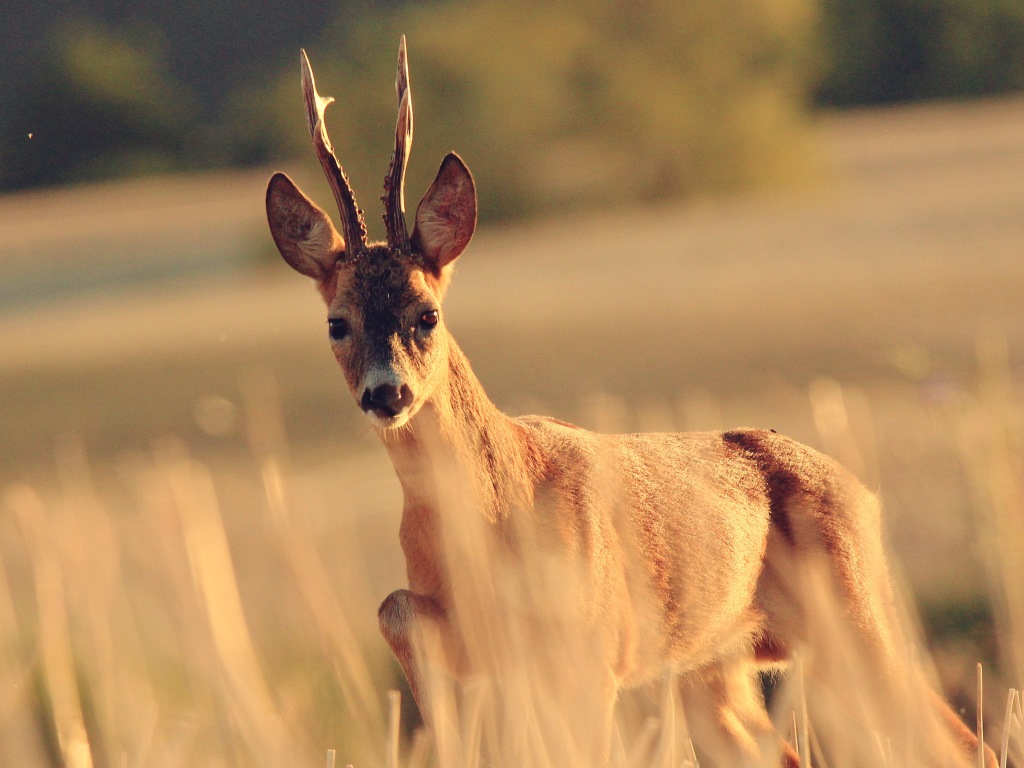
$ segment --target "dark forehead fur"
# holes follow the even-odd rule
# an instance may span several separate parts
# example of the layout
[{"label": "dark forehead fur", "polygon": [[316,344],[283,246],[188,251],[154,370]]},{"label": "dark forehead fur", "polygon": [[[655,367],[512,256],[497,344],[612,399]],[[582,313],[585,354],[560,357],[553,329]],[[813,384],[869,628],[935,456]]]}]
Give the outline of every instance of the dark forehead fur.
[{"label": "dark forehead fur", "polygon": [[422,299],[409,277],[412,270],[423,269],[420,260],[413,256],[381,244],[371,246],[342,268],[351,270],[351,276],[345,296],[346,300],[358,306],[362,315],[365,330],[369,333],[390,335],[399,331],[403,312],[409,305]]}]

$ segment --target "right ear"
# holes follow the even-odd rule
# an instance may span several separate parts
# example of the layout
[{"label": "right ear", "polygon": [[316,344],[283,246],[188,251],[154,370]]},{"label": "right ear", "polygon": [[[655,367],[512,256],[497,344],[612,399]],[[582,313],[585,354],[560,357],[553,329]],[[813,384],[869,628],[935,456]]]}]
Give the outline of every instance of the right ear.
[{"label": "right ear", "polygon": [[477,203],[474,180],[465,164],[459,156],[453,152],[444,158],[434,181],[418,206],[411,241],[438,273],[458,257],[468,245],[475,231],[477,216]]},{"label": "right ear", "polygon": [[267,216],[273,239],[285,261],[297,271],[318,281],[326,278],[338,260],[344,256],[345,242],[326,213],[301,192],[288,176],[282,173],[275,173],[269,183],[266,196]]}]

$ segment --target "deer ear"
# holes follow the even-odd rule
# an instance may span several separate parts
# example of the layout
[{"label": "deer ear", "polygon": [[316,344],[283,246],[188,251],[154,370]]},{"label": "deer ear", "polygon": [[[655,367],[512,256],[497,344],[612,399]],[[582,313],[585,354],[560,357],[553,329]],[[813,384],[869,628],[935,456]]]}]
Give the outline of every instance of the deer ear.
[{"label": "deer ear", "polygon": [[267,216],[273,238],[281,254],[287,263],[299,272],[317,280],[325,279],[337,261],[344,256],[345,243],[326,213],[302,193],[286,174],[276,173],[269,182],[266,197]]},{"label": "deer ear", "polygon": [[470,242],[476,227],[477,203],[474,181],[467,167],[458,155],[450,152],[442,162],[436,177],[417,208],[412,243],[438,271],[456,259]]}]

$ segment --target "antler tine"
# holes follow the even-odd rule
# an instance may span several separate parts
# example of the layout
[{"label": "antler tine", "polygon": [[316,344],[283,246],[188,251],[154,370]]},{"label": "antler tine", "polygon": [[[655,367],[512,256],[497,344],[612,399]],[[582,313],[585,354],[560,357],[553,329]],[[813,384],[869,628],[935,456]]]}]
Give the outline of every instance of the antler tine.
[{"label": "antler tine", "polygon": [[413,137],[413,115],[405,35],[400,38],[395,88],[398,104],[398,117],[396,126],[395,147],[388,173],[385,179],[384,194],[381,199],[385,207],[384,220],[387,232],[387,241],[391,247],[405,249],[408,245],[408,235],[405,220],[404,179]]},{"label": "antler tine", "polygon": [[335,100],[331,97],[323,97],[317,92],[314,76],[306,52],[301,50],[301,78],[307,125],[313,140],[315,151],[335,197],[339,210],[347,250],[350,255],[367,246],[367,232],[362,212],[358,207],[349,181],[337,159],[327,133],[324,118],[326,107]]}]

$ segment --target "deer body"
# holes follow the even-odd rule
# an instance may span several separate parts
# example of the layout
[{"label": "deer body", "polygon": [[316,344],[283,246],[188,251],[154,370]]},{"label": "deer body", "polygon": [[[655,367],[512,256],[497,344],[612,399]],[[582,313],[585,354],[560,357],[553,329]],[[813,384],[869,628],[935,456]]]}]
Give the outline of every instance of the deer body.
[{"label": "deer body", "polygon": [[[407,564],[410,592],[435,605],[437,617],[451,609],[440,526],[445,511],[430,489],[434,479],[428,445],[469,475],[482,514],[497,531],[514,515],[531,515],[531,524],[546,532],[546,545],[580,561],[589,617],[605,635],[606,667],[616,687],[636,685],[661,675],[667,663],[688,671],[733,656],[768,665],[784,660],[787,644],[806,640],[789,607],[777,611],[783,576],[802,550],[819,553],[826,540],[856,541],[860,564],[848,563],[848,587],[866,615],[882,611],[888,592],[874,497],[834,461],[784,437],[765,430],[663,434],[601,435],[543,416],[508,418],[491,403],[454,342],[450,341],[452,387],[441,384],[407,429],[383,437],[406,495],[400,537]],[[387,600],[381,610],[385,636],[400,642],[406,628],[391,625]],[[887,638],[881,638],[885,655],[891,654]]]},{"label": "deer body", "polygon": [[[396,83],[399,111],[395,149],[385,188],[386,243],[369,243],[361,213],[328,139],[323,120],[327,100],[317,93],[311,69],[303,55],[303,87],[308,127],[341,213],[342,231],[283,174],[275,174],[268,187],[267,208],[272,234],[286,262],[315,281],[327,306],[332,347],[352,394],[380,435],[403,487],[404,507],[399,534],[410,587],[391,593],[379,608],[380,629],[402,666],[421,710],[429,718],[421,645],[438,642],[455,675],[499,670],[516,659],[468,639],[473,618],[458,594],[459,560],[451,543],[464,528],[478,527],[494,545],[487,566],[496,574],[529,580],[529,570],[559,562],[569,599],[559,604],[558,622],[519,614],[509,606],[492,605],[504,632],[515,634],[525,622],[538,632],[529,647],[543,648],[553,631],[586,638],[584,660],[596,673],[582,683],[570,674],[578,697],[596,698],[601,727],[608,734],[617,690],[660,676],[668,665],[684,674],[680,689],[697,746],[711,765],[754,765],[772,742],[792,766],[797,756],[774,735],[753,671],[785,661],[794,648],[815,645],[811,607],[802,588],[806,564],[824,563],[835,599],[881,687],[895,694],[901,677],[898,628],[881,541],[877,499],[832,459],[770,431],[747,430],[719,433],[600,435],[546,417],[509,418],[492,403],[442,320],[441,305],[455,260],[468,244],[476,224],[476,191],[468,169],[455,154],[447,156],[417,210],[412,235],[406,232],[403,181],[412,135],[412,108],[403,38]],[[971,749],[972,737],[942,702],[937,703],[953,735]],[[498,603],[502,592],[470,583]]]}]

